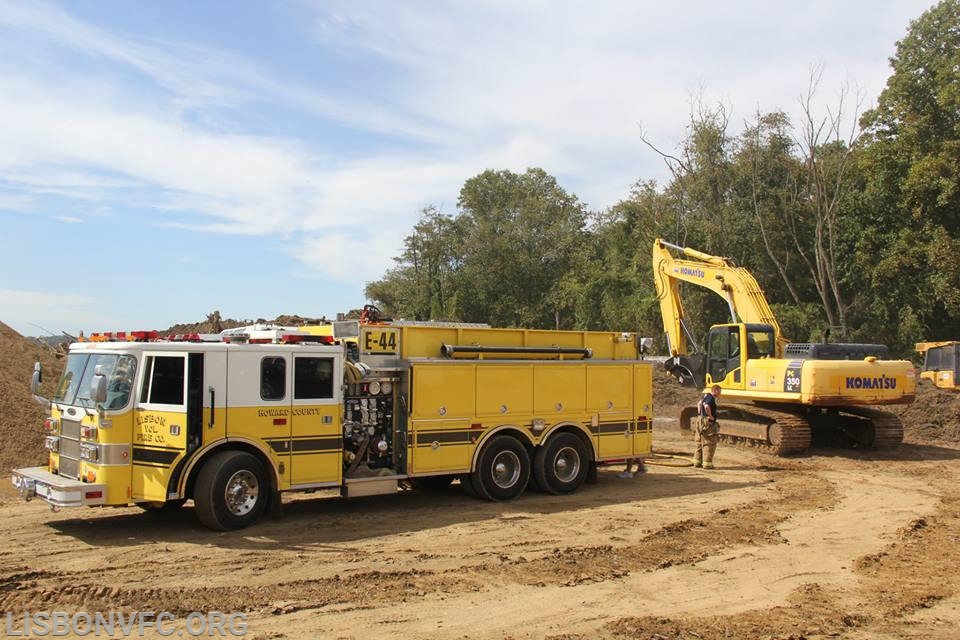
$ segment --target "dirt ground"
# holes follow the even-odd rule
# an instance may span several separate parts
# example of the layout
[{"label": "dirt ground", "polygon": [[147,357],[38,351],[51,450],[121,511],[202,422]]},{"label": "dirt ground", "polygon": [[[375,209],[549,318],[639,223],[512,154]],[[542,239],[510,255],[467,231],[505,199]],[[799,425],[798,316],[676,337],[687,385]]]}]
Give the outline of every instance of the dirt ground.
[{"label": "dirt ground", "polygon": [[[182,621],[191,611],[245,612],[249,638],[408,639],[720,639],[953,639],[960,634],[960,445],[957,441],[960,396],[924,388],[919,402],[902,410],[908,439],[898,451],[879,453],[812,448],[807,455],[786,459],[721,445],[716,471],[695,470],[676,457],[690,456],[693,444],[677,429],[678,407],[697,396],[659,377],[656,386],[655,451],[647,474],[634,479],[617,478],[619,467],[601,470],[598,482],[570,496],[525,495],[510,503],[485,503],[466,496],[456,484],[442,493],[407,492],[348,501],[311,494],[287,497],[283,515],[240,532],[214,533],[199,527],[189,505],[173,515],[145,514],[136,508],[51,511],[43,502],[22,503],[9,485],[6,465],[0,471],[0,611],[13,613],[14,633],[24,612],[94,612],[169,611]],[[40,450],[39,409],[27,408],[29,370],[36,353],[0,324],[7,357],[0,361],[0,401],[22,412],[0,424],[0,453],[7,462]]]},{"label": "dirt ground", "polygon": [[[525,638],[580,639],[847,638],[851,639],[956,638],[960,614],[960,486],[960,447],[912,440],[894,453],[879,454],[815,449],[801,458],[779,459],[746,450],[721,447],[715,472],[697,471],[675,459],[655,459],[644,477],[619,479],[614,468],[601,471],[598,482],[569,497],[528,494],[511,503],[485,503],[465,496],[456,485],[441,494],[410,492],[348,501],[301,495],[287,500],[283,515],[240,532],[214,533],[198,527],[189,505],[172,516],[145,515],[135,508],[52,512],[41,502],[22,503],[3,478],[0,488],[0,610],[17,614],[40,611],[169,611],[182,619],[191,611],[246,612],[250,638]],[[665,414],[654,422],[657,451],[689,456],[692,446]]]}]

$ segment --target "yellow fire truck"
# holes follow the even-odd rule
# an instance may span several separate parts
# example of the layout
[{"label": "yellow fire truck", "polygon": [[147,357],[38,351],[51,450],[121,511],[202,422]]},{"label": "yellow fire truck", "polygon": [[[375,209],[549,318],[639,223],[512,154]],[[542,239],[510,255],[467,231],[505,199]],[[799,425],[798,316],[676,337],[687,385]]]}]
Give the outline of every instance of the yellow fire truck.
[{"label": "yellow fire truck", "polygon": [[147,509],[177,508],[192,498],[199,521],[211,529],[226,530],[247,527],[280,500],[280,492],[337,488],[344,497],[394,493],[404,486],[444,487],[458,478],[468,492],[486,500],[510,500],[532,485],[545,493],[562,494],[577,490],[602,462],[648,455],[651,449],[652,383],[650,363],[642,361],[640,340],[632,333],[500,329],[462,324],[338,323],[333,331],[254,327],[210,336],[184,336],[179,340],[159,339],[155,332],[103,335],[71,345],[63,375],[52,398],[37,397],[41,375],[38,363],[33,384],[35,397],[50,406],[45,443],[49,453],[48,466],[13,469],[12,481],[24,498],[41,498],[54,507],[139,505]]}]

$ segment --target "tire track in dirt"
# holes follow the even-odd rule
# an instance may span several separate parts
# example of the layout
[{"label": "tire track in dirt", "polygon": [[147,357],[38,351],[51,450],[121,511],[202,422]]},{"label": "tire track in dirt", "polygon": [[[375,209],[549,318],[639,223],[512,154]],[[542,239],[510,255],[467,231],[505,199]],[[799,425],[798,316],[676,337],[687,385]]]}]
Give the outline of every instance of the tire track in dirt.
[{"label": "tire track in dirt", "polygon": [[913,483],[911,494],[933,503],[931,512],[912,519],[884,537],[886,544],[878,551],[852,558],[850,579],[828,584],[808,582],[796,588],[782,605],[730,615],[695,617],[652,616],[624,618],[614,621],[587,635],[573,635],[568,640],[579,638],[657,640],[664,638],[696,637],[705,640],[717,640],[734,637],[798,638],[842,636],[851,640],[902,640],[906,638],[929,640],[952,640],[957,637],[956,614],[960,600],[960,577],[953,569],[960,561],[960,490],[954,486],[953,471],[945,467],[921,469],[899,465],[903,475],[892,476],[888,481],[891,488]]},{"label": "tire track in dirt", "polygon": [[[823,474],[783,473],[776,478],[778,495],[698,520],[674,523],[632,545],[567,549],[543,558],[476,568],[488,580],[489,590],[483,598],[473,594],[421,601],[419,619],[402,623],[407,637],[489,637],[504,634],[514,638],[565,637],[657,637],[639,634],[638,625],[669,631],[670,624],[649,625],[651,618],[622,618],[627,611],[656,613],[657,619],[670,621],[673,616],[695,619],[703,611],[726,611],[734,615],[723,618],[759,622],[772,612],[793,607],[806,611],[815,601],[825,617],[855,626],[862,620],[846,611],[835,595],[858,581],[851,564],[863,548],[882,549],[903,518],[932,511],[937,503],[922,480],[879,478],[866,482],[856,474],[830,472]],[[335,611],[311,612],[312,630],[355,638],[350,630],[402,617],[403,607],[393,605],[345,615]],[[307,619],[294,615],[283,625],[296,630]],[[900,492],[894,501],[889,497],[890,482],[897,482]],[[491,616],[490,594],[496,594],[496,615]],[[851,503],[869,504],[866,511],[851,510]],[[679,626],[700,634],[700,623]],[[518,629],[509,621],[523,619],[524,628]],[[660,637],[685,637],[664,633]],[[750,633],[735,637],[757,637]]]},{"label": "tire track in dirt", "polygon": [[[432,593],[469,593],[489,589],[492,584],[511,581],[524,585],[571,586],[622,578],[632,571],[646,571],[667,566],[695,562],[732,544],[763,539],[777,543],[774,525],[786,516],[776,515],[807,504],[812,496],[827,501],[828,486],[792,485],[788,476],[775,486],[781,496],[724,510],[709,522],[699,519],[671,522],[634,545],[609,545],[557,548],[538,557],[535,551],[524,551],[521,555],[496,554],[497,561],[451,557],[456,566],[442,570],[376,571],[327,578],[233,587],[118,588],[106,585],[131,584],[130,578],[147,574],[170,547],[153,544],[152,553],[144,554],[139,547],[117,553],[105,567],[72,571],[37,571],[22,567],[0,564],[0,575],[8,588],[0,591],[0,605],[6,610],[36,610],[55,604],[79,610],[131,610],[155,608],[158,602],[173,613],[219,608],[248,612],[279,609],[285,612],[349,603],[365,608],[419,598]],[[232,554],[216,550],[197,567],[200,554],[174,554],[164,564],[182,564],[184,572],[198,567],[205,573],[227,575],[268,562],[262,553]],[[338,552],[340,561],[354,559],[366,559],[361,551],[348,548]],[[275,566],[289,566],[291,558],[289,553],[268,563]],[[423,561],[436,554],[419,554],[415,557]],[[383,562],[390,563],[390,556],[381,556]]]},{"label": "tire track in dirt", "polygon": [[194,611],[221,611],[282,613],[348,603],[358,608],[369,607],[382,602],[396,602],[431,591],[458,593],[480,589],[482,585],[451,575],[437,575],[430,571],[363,572],[344,577],[335,574],[332,579],[314,580],[297,580],[274,585],[197,588],[129,588],[77,583],[75,575],[38,571],[18,572],[0,567],[3,587],[0,591],[0,611],[45,611],[55,606],[68,611],[154,611],[160,603],[163,610],[182,616]]}]

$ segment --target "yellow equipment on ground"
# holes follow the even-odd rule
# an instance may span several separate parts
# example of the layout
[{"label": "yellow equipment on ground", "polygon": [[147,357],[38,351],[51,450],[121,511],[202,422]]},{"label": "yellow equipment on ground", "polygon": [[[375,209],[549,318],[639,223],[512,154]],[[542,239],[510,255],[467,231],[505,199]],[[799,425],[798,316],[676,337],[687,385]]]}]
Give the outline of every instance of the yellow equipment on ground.
[{"label": "yellow equipment on ground", "polygon": [[[723,390],[719,415],[722,439],[762,446],[779,456],[806,451],[813,435],[822,436],[826,441],[864,448],[896,447],[902,442],[903,426],[898,416],[875,408],[879,405],[911,403],[915,398],[916,372],[909,360],[887,360],[887,347],[875,344],[791,343],[786,339],[754,275],[727,258],[718,257],[656,239],[652,251],[654,278],[670,355],[664,366],[683,383],[707,389],[717,383]],[[709,332],[705,352],[697,352],[685,326],[679,287],[685,282],[710,289],[727,301],[732,323],[713,326]],[[681,414],[681,427],[687,429],[697,413],[696,407],[686,407]]]},{"label": "yellow equipment on ground", "polygon": [[924,356],[924,363],[921,369],[920,378],[928,380],[938,388],[954,391],[960,391],[960,341],[942,341],[940,342],[925,342],[916,344],[916,350]]},{"label": "yellow equipment on ground", "polygon": [[[652,366],[641,359],[641,344],[634,333],[494,329],[480,325],[351,321],[323,329],[254,326],[207,336],[193,334],[166,341],[152,332],[98,335],[71,345],[63,375],[52,399],[37,398],[49,406],[46,430],[47,466],[13,469],[12,481],[25,499],[40,498],[55,507],[139,504],[147,509],[177,508],[191,498],[201,523],[216,530],[238,529],[255,522],[285,492],[337,488],[344,497],[395,493],[403,486],[443,487],[458,479],[467,491],[489,501],[517,498],[531,484],[544,493],[565,494],[578,490],[602,462],[649,455],[652,435]],[[32,387],[37,395],[41,373],[38,366]]]}]

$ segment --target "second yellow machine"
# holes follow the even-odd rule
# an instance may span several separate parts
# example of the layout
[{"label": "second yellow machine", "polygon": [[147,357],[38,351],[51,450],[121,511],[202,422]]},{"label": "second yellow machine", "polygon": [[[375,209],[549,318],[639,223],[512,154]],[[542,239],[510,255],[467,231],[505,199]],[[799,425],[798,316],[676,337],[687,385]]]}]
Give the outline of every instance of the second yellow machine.
[{"label": "second yellow machine", "polygon": [[[666,362],[667,369],[683,383],[707,388],[717,383],[722,389],[720,423],[722,437],[767,448],[780,456],[807,450],[813,435],[861,448],[897,447],[903,440],[903,424],[895,414],[875,408],[879,405],[904,404],[914,401],[917,380],[913,364],[906,360],[887,360],[887,346],[877,344],[791,343],[786,339],[756,279],[746,269],[737,266],[728,258],[714,256],[657,239],[653,245],[653,270],[670,357]],[[697,352],[686,328],[679,287],[686,282],[711,290],[727,301],[732,323],[710,327],[705,352]],[[698,409],[689,406],[681,413],[681,427],[688,428]]]}]

